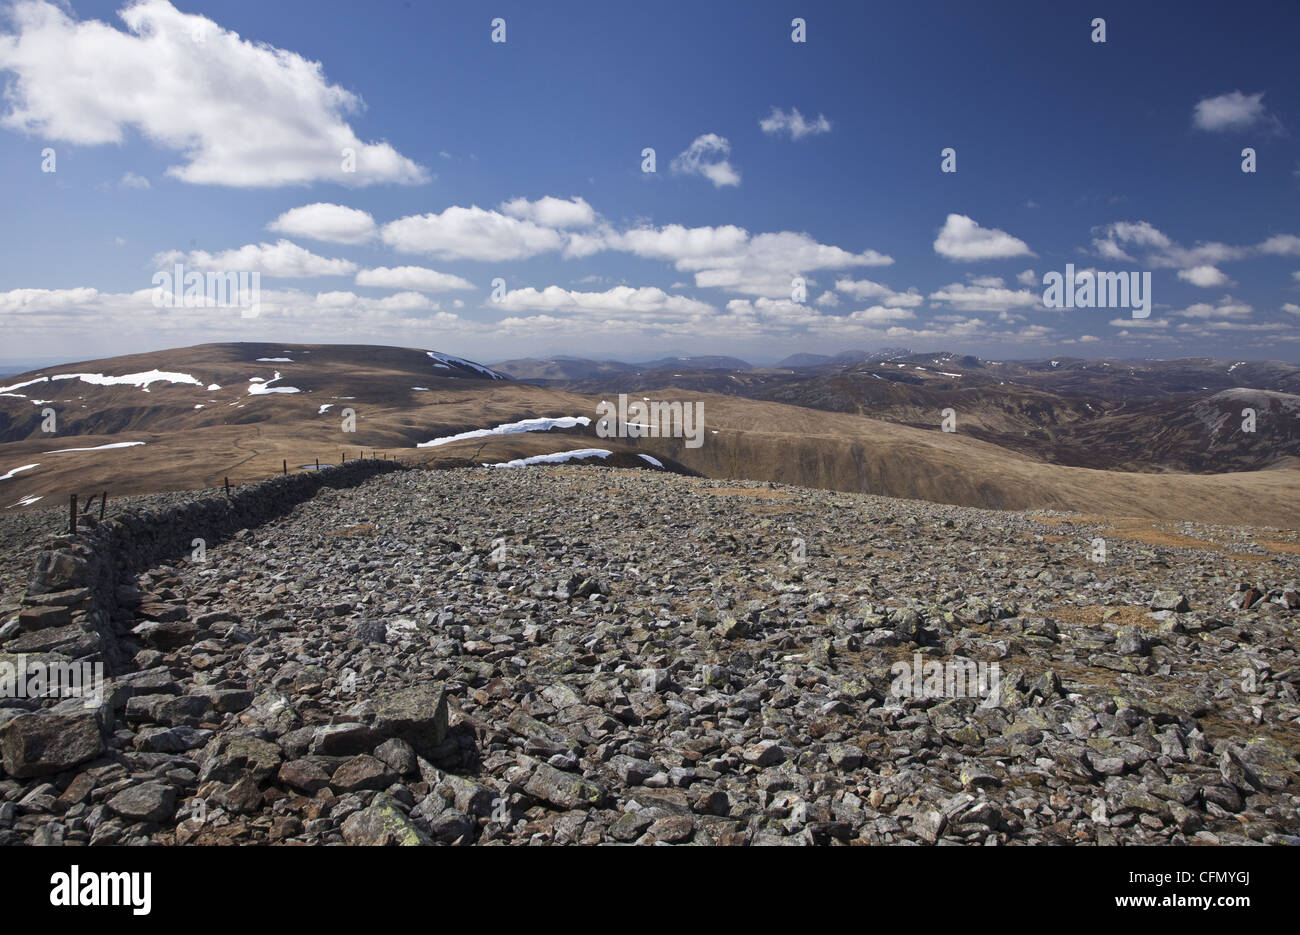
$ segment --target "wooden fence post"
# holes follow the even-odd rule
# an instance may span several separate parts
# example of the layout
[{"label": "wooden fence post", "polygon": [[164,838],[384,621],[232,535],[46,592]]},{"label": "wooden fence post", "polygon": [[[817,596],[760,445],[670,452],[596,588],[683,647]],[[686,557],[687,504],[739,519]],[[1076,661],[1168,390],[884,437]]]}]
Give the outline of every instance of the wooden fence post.
[{"label": "wooden fence post", "polygon": [[104,519],[105,515],[106,499],[107,494],[105,490],[101,493],[100,518],[101,523]]},{"label": "wooden fence post", "polygon": [[73,492],[70,496],[70,534],[76,534],[77,530],[77,495]]}]

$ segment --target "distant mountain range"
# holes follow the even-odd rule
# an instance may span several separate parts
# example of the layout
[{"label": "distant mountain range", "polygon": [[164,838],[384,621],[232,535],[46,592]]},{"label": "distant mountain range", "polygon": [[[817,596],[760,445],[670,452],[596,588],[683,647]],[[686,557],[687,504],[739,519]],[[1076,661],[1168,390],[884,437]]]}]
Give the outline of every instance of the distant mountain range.
[{"label": "distant mountain range", "polygon": [[[1163,361],[988,361],[956,353],[920,354],[898,349],[793,358],[795,365],[762,368],[728,357],[673,357],[636,364],[568,358],[483,365],[447,353],[395,346],[265,344],[212,344],[39,369],[0,381],[0,510],[65,501],[69,492],[109,489],[117,495],[237,483],[375,453],[431,465],[561,462],[574,450],[608,465],[787,483],[1000,509],[1068,509],[1095,513],[1284,526],[1300,522],[1300,367],[1279,362],[1202,359]],[[620,392],[639,399],[701,403],[703,444],[688,447],[682,437],[607,437],[597,432],[598,406]]]}]

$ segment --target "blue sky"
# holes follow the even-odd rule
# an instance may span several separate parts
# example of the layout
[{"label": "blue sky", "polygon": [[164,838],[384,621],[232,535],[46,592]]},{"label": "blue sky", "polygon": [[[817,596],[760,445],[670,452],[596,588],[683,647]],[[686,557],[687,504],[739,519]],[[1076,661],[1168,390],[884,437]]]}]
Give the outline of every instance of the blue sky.
[{"label": "blue sky", "polygon": [[[218,340],[332,341],[428,346],[484,360],[550,354],[646,359],[666,353],[724,353],[766,362],[793,352],[900,346],[1003,358],[1212,356],[1300,360],[1300,95],[1293,66],[1300,11],[1294,3],[494,3],[101,2],[0,4],[0,195],[9,229],[0,260],[0,314],[8,358],[75,359]],[[1104,272],[1151,272],[1153,310],[1142,320],[1125,308],[1045,309],[1042,277],[1067,265]],[[154,275],[180,263],[186,272],[260,273],[257,314],[199,301],[160,309]],[[941,172],[943,148],[956,150],[956,173]],[[791,41],[793,18],[804,19],[807,42]],[[1242,172],[1243,148],[1253,148],[1258,171]],[[494,17],[505,19],[505,43],[491,41]],[[1094,18],[1105,18],[1106,42],[1092,42]],[[656,172],[642,172],[644,148],[655,149]],[[355,172],[343,170],[343,149],[356,153]]]}]

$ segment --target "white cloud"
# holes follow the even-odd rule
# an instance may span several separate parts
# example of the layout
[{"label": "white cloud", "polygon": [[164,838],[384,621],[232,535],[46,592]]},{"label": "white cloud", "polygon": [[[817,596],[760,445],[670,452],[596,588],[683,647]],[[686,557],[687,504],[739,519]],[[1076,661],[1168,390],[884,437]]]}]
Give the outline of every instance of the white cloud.
[{"label": "white cloud", "polygon": [[552,285],[539,291],[533,287],[508,291],[494,306],[507,311],[538,310],[605,316],[610,314],[629,315],[650,314],[680,319],[712,314],[717,310],[707,303],[681,296],[671,295],[655,287],[640,287],[618,286],[602,292],[579,292]]},{"label": "white cloud", "polygon": [[1244,94],[1238,90],[1217,96],[1203,99],[1194,106],[1193,123],[1196,128],[1211,132],[1219,132],[1246,129],[1271,119],[1262,104],[1263,92],[1251,95]]},{"label": "white cloud", "polygon": [[1300,305],[1293,303],[1284,303],[1281,307],[1284,312],[1295,315],[1300,316]]},{"label": "white cloud", "polygon": [[1260,244],[1257,249],[1264,254],[1286,256],[1300,256],[1300,236],[1285,234],[1272,236]]},{"label": "white cloud", "polygon": [[970,261],[1001,259],[1034,254],[1024,242],[1001,230],[984,228],[967,216],[956,214],[949,214],[944,225],[934,243],[935,252],[951,260]]},{"label": "white cloud", "polygon": [[[1122,318],[1110,319],[1109,324],[1115,327],[1145,329],[1166,329],[1169,325],[1169,320],[1150,318],[1144,319]],[[1122,331],[1120,336],[1126,336]]]},{"label": "white cloud", "polygon": [[1094,230],[1093,246],[1098,254],[1104,258],[1131,263],[1139,262],[1125,250],[1128,245],[1143,248],[1144,254],[1140,261],[1149,268],[1173,268],[1189,270],[1199,266],[1213,266],[1247,257],[1251,251],[1247,248],[1233,246],[1217,242],[1199,243],[1191,248],[1184,248],[1146,221],[1132,222],[1116,222]]},{"label": "white cloud", "polygon": [[1181,270],[1177,274],[1178,278],[1199,287],[1206,288],[1219,287],[1231,284],[1231,280],[1218,268],[1208,265],[1203,265]]},{"label": "white cloud", "polygon": [[[132,129],[163,148],[180,153],[184,164],[169,167],[166,174],[192,184],[258,187],[304,184],[325,180],[347,185],[424,182],[426,171],[386,143],[364,143],[343,118],[363,106],[356,95],[325,80],[322,65],[290,51],[244,39],[203,16],[181,12],[165,0],[143,0],[124,6],[118,14],[127,32],[95,20],[75,21],[57,5],[39,0],[24,0],[10,10],[14,32],[0,37],[0,68],[14,74],[6,98],[10,106],[3,125],[44,139],[82,145],[120,144]],[[355,153],[355,172],[344,171],[345,149]]]},{"label": "white cloud", "polygon": [[152,187],[148,179],[132,172],[127,171],[118,182],[118,187],[125,189],[148,190]]},{"label": "white cloud", "polygon": [[1030,308],[1041,307],[1041,296],[1026,290],[1012,290],[1000,284],[1002,280],[997,280],[995,284],[970,284],[952,283],[928,295],[931,302],[939,303],[960,311],[1002,311],[1017,308]]},{"label": "white cloud", "polygon": [[699,175],[705,177],[717,187],[738,186],[741,180],[739,172],[732,166],[727,158],[730,152],[730,145],[728,140],[714,133],[708,133],[697,137],[686,150],[681,153],[672,161],[671,168],[673,172],[685,175]]},{"label": "white cloud", "polygon": [[775,135],[785,131],[789,133],[792,140],[797,140],[810,135],[816,135],[829,132],[832,128],[830,122],[820,113],[814,121],[807,121],[797,109],[792,108],[788,114],[774,106],[771,114],[759,122],[762,131],[769,135]]},{"label": "white cloud", "polygon": [[198,270],[249,272],[259,272],[267,277],[301,278],[352,274],[356,269],[356,264],[344,259],[332,259],[319,256],[283,238],[274,244],[251,244],[213,254],[205,251],[170,251],[156,255],[154,262],[164,269],[178,262]]},{"label": "white cloud", "polygon": [[879,306],[873,306],[866,309],[856,311],[847,316],[848,320],[852,322],[873,325],[912,319],[916,316],[909,310],[900,308]]},{"label": "white cloud", "polygon": [[1038,285],[1040,281],[1033,269],[1027,269],[1016,275],[1017,282],[1024,286],[1033,286]]},{"label": "white cloud", "polygon": [[815,301],[817,305],[831,308],[838,307],[840,301],[837,295],[833,292],[828,290],[822,293]]},{"label": "white cloud", "polygon": [[394,268],[382,267],[358,270],[355,280],[357,285],[427,292],[439,292],[457,290],[471,290],[476,287],[467,280],[457,276],[422,267],[403,266]]},{"label": "white cloud", "polygon": [[1196,319],[1237,319],[1250,317],[1253,311],[1252,306],[1235,300],[1230,296],[1225,296],[1216,304],[1212,305],[1208,303],[1196,303],[1183,310],[1172,312],[1178,316]]},{"label": "white cloud", "polygon": [[394,311],[437,310],[439,305],[418,292],[402,292],[376,299],[362,298],[349,291],[333,291],[316,294],[315,305],[324,308]]},{"label": "white cloud", "polygon": [[836,290],[857,299],[868,299],[879,298],[882,305],[892,307],[916,307],[924,302],[924,297],[913,288],[904,293],[897,292],[885,285],[869,280],[856,280],[842,279],[835,282]]},{"label": "white cloud", "polygon": [[560,249],[566,241],[557,230],[475,206],[468,207],[450,206],[441,213],[405,217],[385,224],[380,231],[383,242],[393,249],[409,253],[422,253],[449,260],[462,259],[489,261],[523,259]]},{"label": "white cloud", "polygon": [[501,211],[512,217],[533,222],[544,227],[556,228],[587,227],[595,223],[596,217],[594,210],[583,198],[577,197],[568,200],[547,196],[532,202],[522,197],[500,204]]},{"label": "white cloud", "polygon": [[365,211],[331,203],[314,203],[289,210],[268,224],[266,229],[292,236],[308,237],[316,240],[354,245],[366,243],[375,237],[377,228],[373,217]]}]

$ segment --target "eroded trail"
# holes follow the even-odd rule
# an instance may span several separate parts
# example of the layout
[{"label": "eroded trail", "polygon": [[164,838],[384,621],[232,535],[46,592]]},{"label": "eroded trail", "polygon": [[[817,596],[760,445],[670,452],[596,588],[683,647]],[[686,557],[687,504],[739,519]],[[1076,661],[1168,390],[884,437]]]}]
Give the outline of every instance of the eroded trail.
[{"label": "eroded trail", "polygon": [[994,512],[838,493],[596,468],[407,472],[320,494],[285,517],[184,562],[145,574],[138,681],[104,758],[57,776],[46,794],[32,794],[40,779],[0,782],[6,802],[28,802],[0,819],[0,837],[114,842],[405,842],[874,843],[1213,842],[1295,840],[1300,831],[1297,593],[1295,534],[1185,525],[1163,537],[1101,518]]}]

